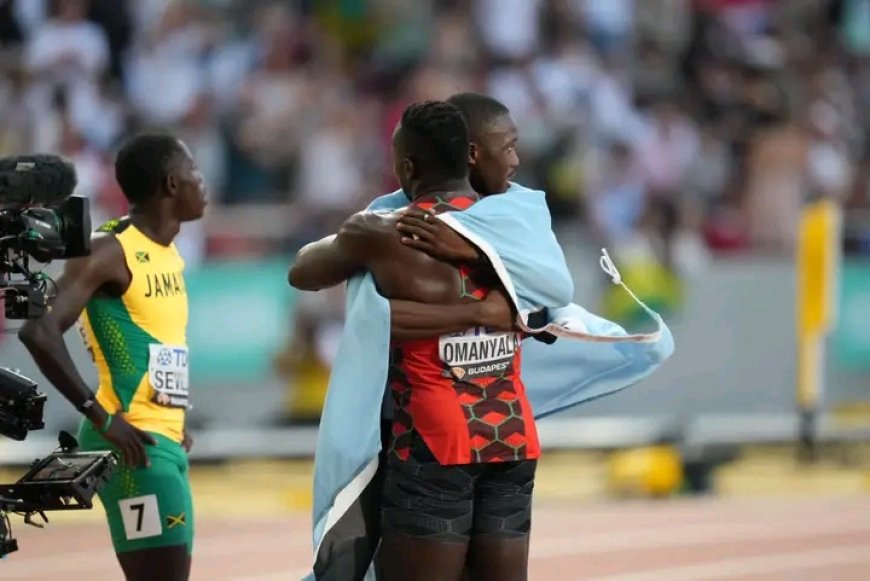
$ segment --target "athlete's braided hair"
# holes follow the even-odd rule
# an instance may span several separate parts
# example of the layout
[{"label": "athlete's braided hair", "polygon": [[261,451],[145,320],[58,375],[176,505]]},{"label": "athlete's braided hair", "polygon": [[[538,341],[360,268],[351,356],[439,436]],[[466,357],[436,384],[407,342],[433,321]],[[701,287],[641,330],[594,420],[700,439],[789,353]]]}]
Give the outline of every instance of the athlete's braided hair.
[{"label": "athlete's braided hair", "polygon": [[468,160],[470,144],[468,127],[462,113],[457,107],[442,101],[422,101],[411,105],[405,109],[401,121],[401,137],[404,147],[404,153],[417,162],[419,171],[429,177],[444,179],[459,179],[468,175]]},{"label": "athlete's braided hair", "polygon": [[453,95],[446,101],[461,110],[468,125],[472,142],[478,140],[480,137],[497,118],[510,113],[508,108],[501,102],[489,96],[471,92],[466,92]]},{"label": "athlete's braided hair", "polygon": [[169,164],[173,157],[183,151],[179,140],[172,135],[159,133],[145,133],[133,137],[124,143],[118,152],[115,163],[115,173],[116,179],[127,199],[133,204],[143,203],[156,193],[169,170]]}]

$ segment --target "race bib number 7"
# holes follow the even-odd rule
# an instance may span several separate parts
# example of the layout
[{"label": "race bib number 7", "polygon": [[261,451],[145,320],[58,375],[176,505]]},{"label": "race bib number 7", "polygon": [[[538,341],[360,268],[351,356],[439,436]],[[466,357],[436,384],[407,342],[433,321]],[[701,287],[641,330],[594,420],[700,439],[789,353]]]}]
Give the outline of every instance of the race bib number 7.
[{"label": "race bib number 7", "polygon": [[119,506],[127,540],[136,540],[162,535],[161,519],[156,494],[149,495],[119,500]]},{"label": "race bib number 7", "polygon": [[155,403],[168,407],[183,408],[189,407],[189,388],[188,349],[184,347],[156,344],[150,344],[149,349],[149,380],[154,393],[152,398]]}]

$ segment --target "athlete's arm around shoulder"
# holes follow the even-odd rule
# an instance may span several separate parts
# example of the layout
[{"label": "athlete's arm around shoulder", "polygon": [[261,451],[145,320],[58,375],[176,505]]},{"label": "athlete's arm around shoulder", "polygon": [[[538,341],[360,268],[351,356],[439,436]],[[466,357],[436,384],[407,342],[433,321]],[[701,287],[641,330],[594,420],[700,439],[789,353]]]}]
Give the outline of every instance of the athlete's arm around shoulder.
[{"label": "athlete's arm around shoulder", "polygon": [[[47,313],[41,318],[28,321],[19,331],[19,338],[26,347],[42,372],[73,405],[80,409],[92,393],[76,369],[62,336],[76,321],[93,295],[103,287],[112,286],[124,289],[130,283],[122,248],[112,234],[95,234],[92,240],[91,255],[68,260],[57,283],[57,293]],[[96,425],[101,426],[107,413],[98,405],[94,405],[85,412]]]},{"label": "athlete's arm around shoulder", "polygon": [[300,290],[315,291],[337,285],[347,280],[357,273],[366,269],[370,262],[379,252],[385,235],[389,233],[396,235],[394,226],[389,227],[383,214],[363,211],[350,216],[344,223],[337,234],[329,236],[305,246],[298,252],[295,260],[289,271],[289,283]]}]

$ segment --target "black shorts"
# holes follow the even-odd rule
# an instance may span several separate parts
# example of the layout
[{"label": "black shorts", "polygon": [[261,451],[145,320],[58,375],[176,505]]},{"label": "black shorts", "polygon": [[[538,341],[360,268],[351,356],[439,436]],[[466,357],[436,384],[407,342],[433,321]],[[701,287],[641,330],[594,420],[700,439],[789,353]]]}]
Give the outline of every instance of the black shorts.
[{"label": "black shorts", "polygon": [[388,455],[382,498],[382,524],[384,533],[392,532],[409,536],[439,540],[465,542],[472,535],[495,535],[507,537],[519,537],[529,534],[531,523],[531,502],[537,461],[533,460],[441,466],[415,433],[411,457],[404,462],[393,455]]}]

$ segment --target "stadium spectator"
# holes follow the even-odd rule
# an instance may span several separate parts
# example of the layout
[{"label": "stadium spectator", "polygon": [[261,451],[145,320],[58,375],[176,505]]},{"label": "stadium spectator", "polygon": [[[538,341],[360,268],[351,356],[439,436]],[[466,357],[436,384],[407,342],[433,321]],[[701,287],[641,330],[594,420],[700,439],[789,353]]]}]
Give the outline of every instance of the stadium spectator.
[{"label": "stadium spectator", "polygon": [[471,90],[490,93],[511,107],[524,138],[518,146],[523,160],[519,181],[547,189],[558,232],[592,231],[601,241],[631,250],[679,280],[702,270],[708,252],[793,252],[800,209],[809,197],[830,196],[855,208],[867,206],[867,110],[870,103],[869,26],[865,0],[774,1],[768,0],[457,0],[402,2],[395,0],[206,1],[202,0],[9,0],[0,3],[0,155],[50,149],[72,156],[80,170],[80,192],[90,197],[96,217],[122,214],[126,201],[107,177],[118,142],[134,131],[167,127],[188,142],[209,183],[212,205],[204,222],[184,227],[178,245],[191,266],[230,254],[263,254],[297,247],[334,229],[334,221],[396,185],[389,164],[389,138],[399,113],[410,102]]}]

